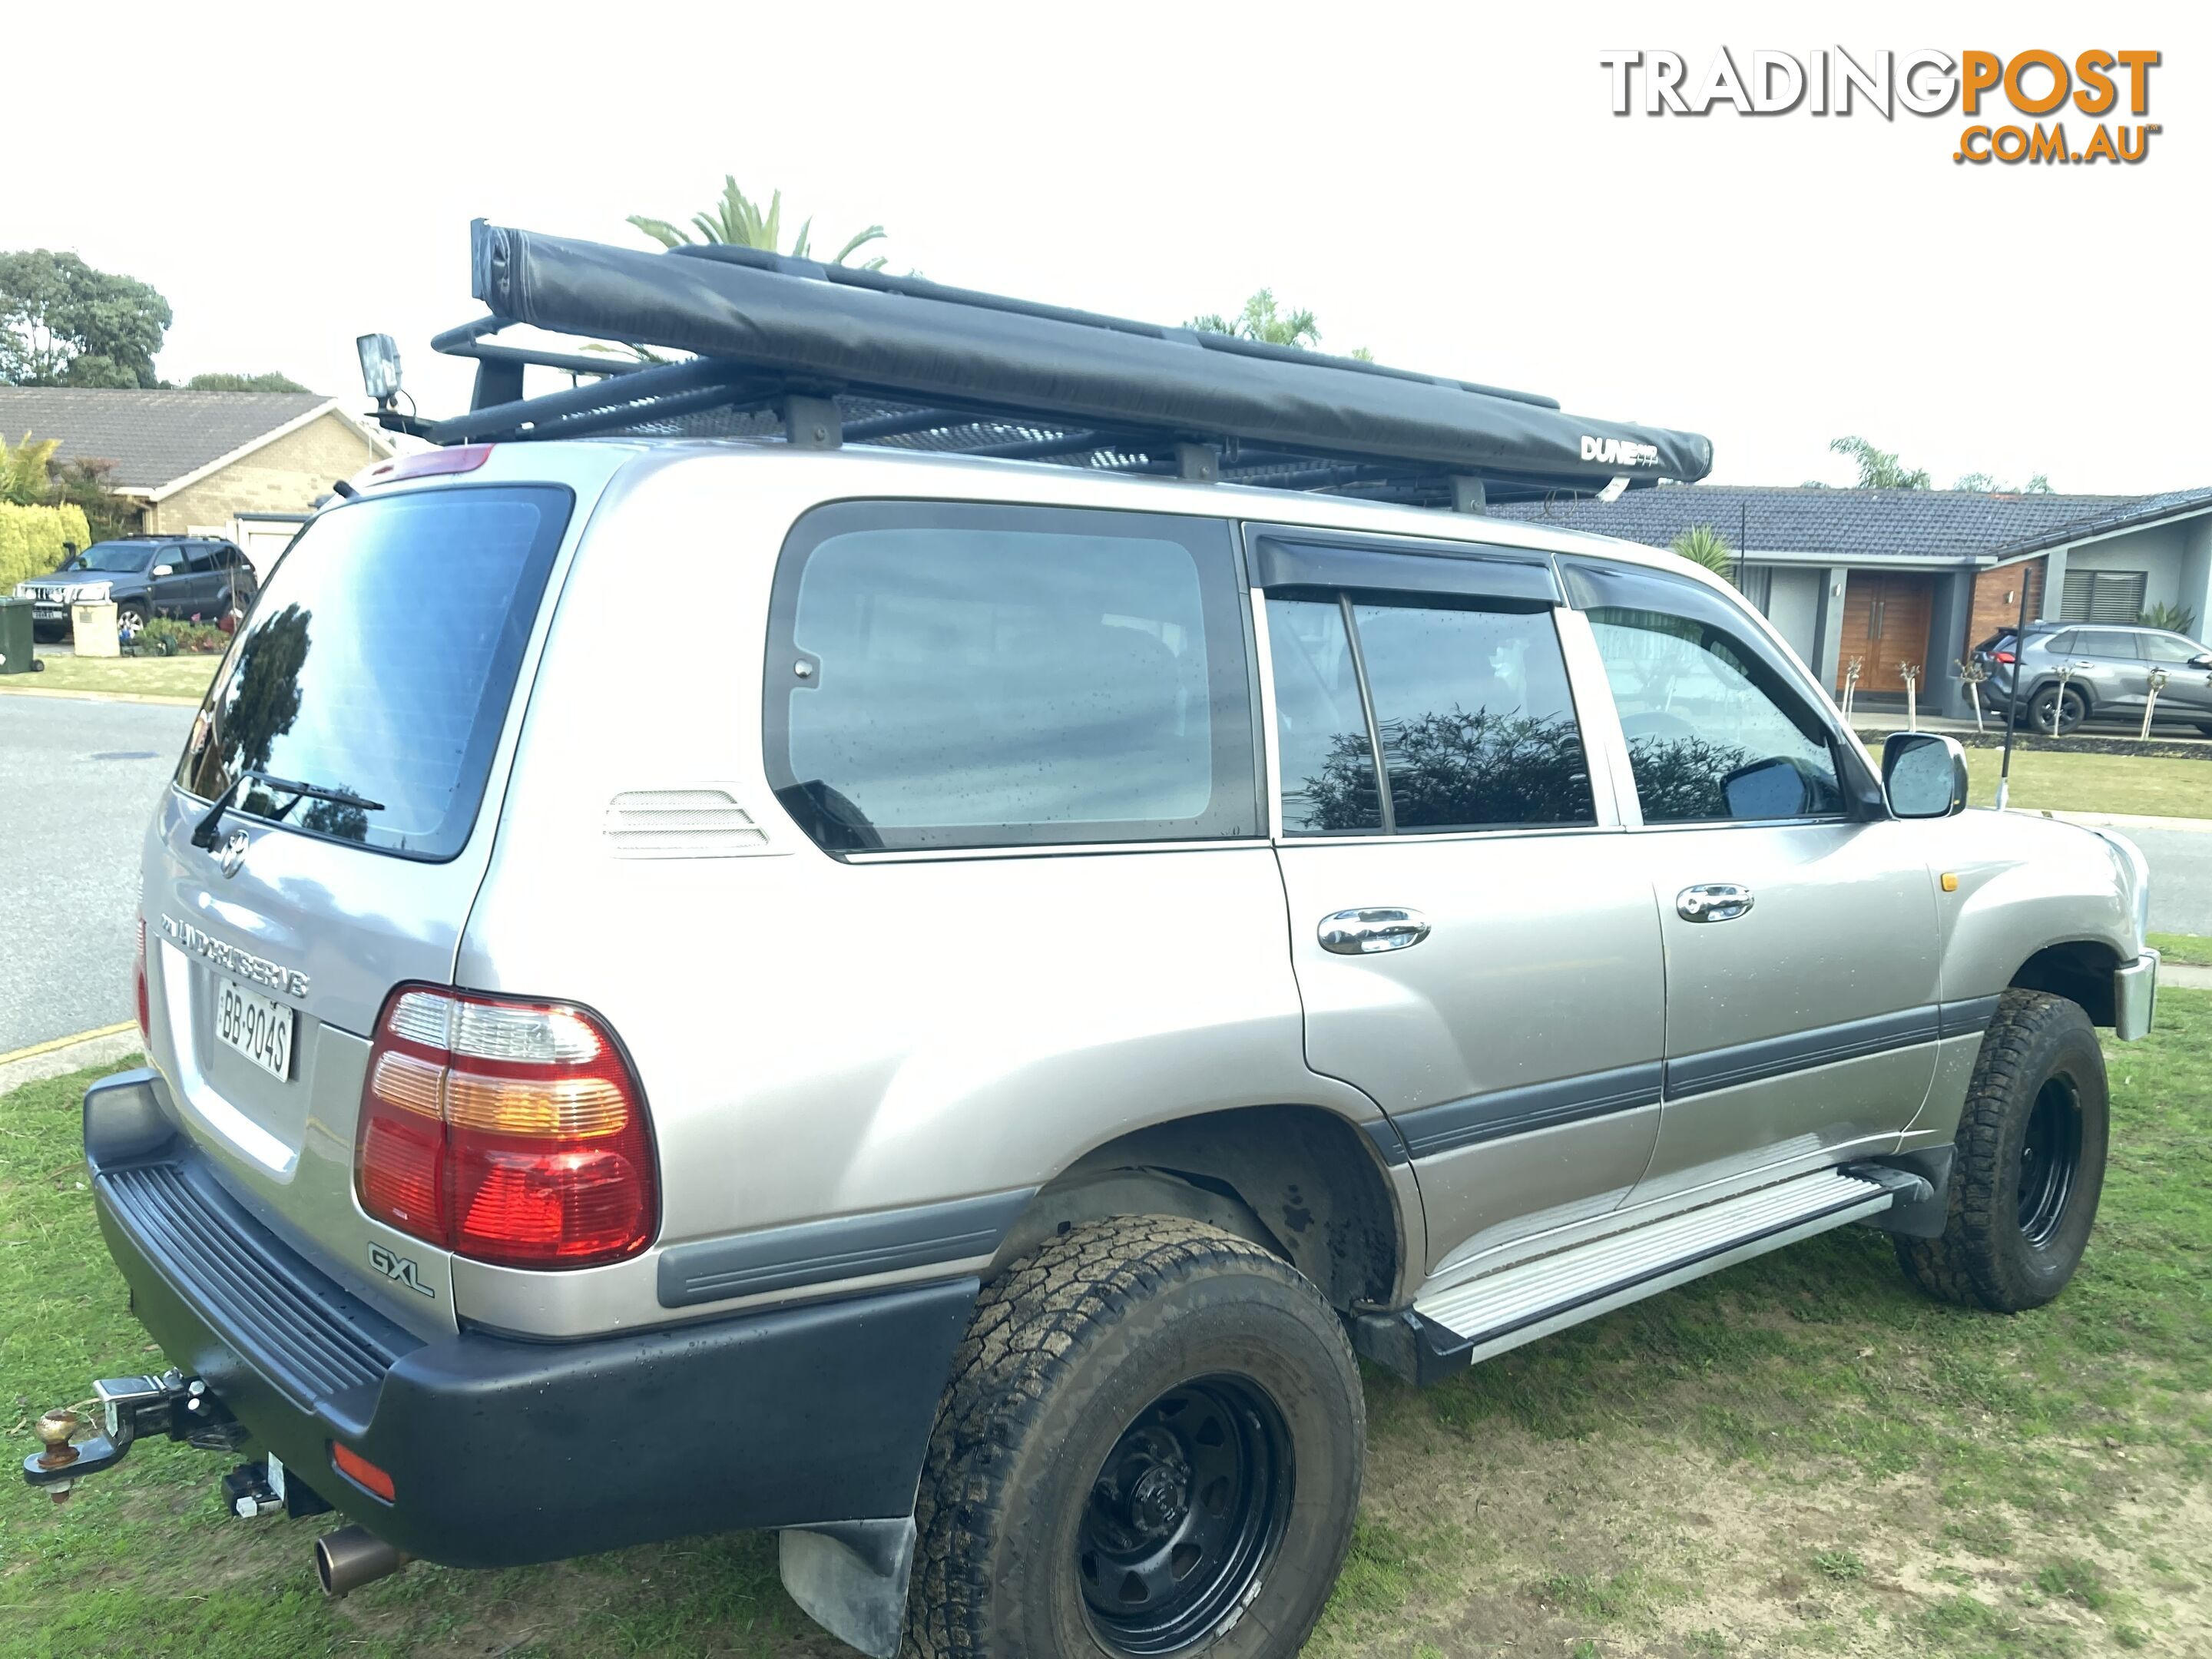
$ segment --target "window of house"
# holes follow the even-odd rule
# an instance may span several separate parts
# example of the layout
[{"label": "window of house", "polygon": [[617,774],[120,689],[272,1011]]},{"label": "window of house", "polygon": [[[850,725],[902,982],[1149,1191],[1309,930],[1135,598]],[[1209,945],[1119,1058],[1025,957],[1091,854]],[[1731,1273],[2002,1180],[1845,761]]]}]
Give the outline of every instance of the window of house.
[{"label": "window of house", "polygon": [[1251,740],[1248,673],[1230,532],[1223,522],[1143,514],[957,504],[867,502],[817,508],[795,527],[779,568],[766,678],[767,756],[779,796],[819,842],[837,851],[1248,836],[1262,833]]},{"label": "window of house", "polygon": [[2132,623],[2142,610],[2148,583],[2147,572],[2099,569],[2069,569],[2064,574],[2059,620],[2122,624]]}]

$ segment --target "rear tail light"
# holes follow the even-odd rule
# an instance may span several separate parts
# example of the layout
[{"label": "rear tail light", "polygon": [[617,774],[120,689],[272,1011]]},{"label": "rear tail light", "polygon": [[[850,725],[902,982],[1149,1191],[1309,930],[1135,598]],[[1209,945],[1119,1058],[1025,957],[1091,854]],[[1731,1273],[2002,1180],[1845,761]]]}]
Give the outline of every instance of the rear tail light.
[{"label": "rear tail light", "polygon": [[655,1159],[641,1090],[612,1035],[594,1014],[570,1005],[510,1000],[419,987],[399,987],[387,1001],[378,1022],[359,1117],[356,1161],[357,1196],[370,1217],[465,1256],[506,1266],[568,1268],[623,1260],[644,1249],[658,1228]]},{"label": "rear tail light", "polygon": [[2000,649],[1993,653],[1994,661],[2001,664],[2010,665],[2015,662],[2016,659],[2013,652]]},{"label": "rear tail light", "polygon": [[150,1044],[150,1008],[148,972],[145,920],[142,912],[137,920],[135,974],[135,994],[137,1021],[143,1043]]}]

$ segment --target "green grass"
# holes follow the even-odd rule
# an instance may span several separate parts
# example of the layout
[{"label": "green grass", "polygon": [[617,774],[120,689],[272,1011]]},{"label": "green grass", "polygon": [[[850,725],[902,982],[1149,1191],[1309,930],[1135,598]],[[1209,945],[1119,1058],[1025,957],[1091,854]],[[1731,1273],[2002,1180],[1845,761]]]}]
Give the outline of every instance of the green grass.
[{"label": "green grass", "polygon": [[[2077,1281],[2051,1306],[2008,1319],[1936,1306],[1908,1290],[1880,1233],[1846,1228],[1530,1345],[1423,1393],[1370,1372],[1368,1491],[1347,1569],[1310,1651],[1328,1656],[1838,1654],[2013,1659],[2188,1650],[2189,1611],[2212,1599],[2212,1534],[2202,1494],[2212,1476],[2212,994],[2168,992],[2149,1040],[2109,1048],[2115,1105],[2112,1157],[2098,1231]],[[325,1522],[235,1522],[219,1510],[216,1456],[157,1443],[57,1508],[21,1489],[0,1497],[0,1655],[392,1656],[841,1655],[795,1610],[775,1582],[773,1541],[758,1534],[687,1540],[547,1567],[477,1574],[421,1565],[332,1605],[312,1593],[307,1545]],[[156,1365],[99,1240],[76,1149],[76,1105],[88,1073],[0,1096],[0,1407],[19,1455],[37,1410],[82,1398],[89,1377]]]},{"label": "green grass", "polygon": [[2146,936],[2146,942],[2160,951],[2166,961],[2199,965],[2212,966],[2212,938],[2195,935],[2151,933]]},{"label": "green grass", "polygon": [[118,693],[184,700],[198,704],[222,660],[220,654],[100,659],[40,654],[46,669],[35,674],[0,677],[0,692],[14,690],[54,691]]},{"label": "green grass", "polygon": [[[2184,759],[2021,749],[2013,756],[2009,802],[2013,806],[2035,810],[2202,817],[2212,817],[2212,759]],[[2002,751],[1978,748],[1966,750],[1973,805],[1993,805]]]}]

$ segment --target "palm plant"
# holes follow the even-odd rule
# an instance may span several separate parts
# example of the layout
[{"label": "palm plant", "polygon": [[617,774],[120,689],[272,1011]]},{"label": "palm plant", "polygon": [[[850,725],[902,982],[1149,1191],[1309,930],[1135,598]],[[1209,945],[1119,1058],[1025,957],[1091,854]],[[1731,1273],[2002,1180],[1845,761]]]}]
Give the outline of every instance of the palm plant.
[{"label": "palm plant", "polygon": [[0,437],[0,501],[25,506],[45,504],[54,493],[49,469],[60,440],[52,439],[34,442],[27,432],[19,444],[10,447],[3,437]]},{"label": "palm plant", "polygon": [[2163,602],[2142,610],[2137,617],[2137,625],[2193,637],[2196,619],[2194,612],[2184,607]]},{"label": "palm plant", "polygon": [[1670,550],[1723,579],[1733,581],[1736,556],[1722,536],[1709,526],[1698,525],[1683,532],[1670,544]]},{"label": "palm plant", "polygon": [[[626,222],[667,249],[681,246],[725,245],[787,252],[795,258],[813,258],[811,246],[811,217],[801,224],[789,250],[781,249],[781,191],[774,191],[765,211],[740,190],[732,175],[726,175],[724,191],[714,208],[691,216],[690,231],[665,221],[641,215],[629,216]],[[883,226],[872,224],[852,236],[826,263],[842,265],[861,247],[886,237]],[[881,270],[887,261],[878,255],[860,263],[860,269]]]}]

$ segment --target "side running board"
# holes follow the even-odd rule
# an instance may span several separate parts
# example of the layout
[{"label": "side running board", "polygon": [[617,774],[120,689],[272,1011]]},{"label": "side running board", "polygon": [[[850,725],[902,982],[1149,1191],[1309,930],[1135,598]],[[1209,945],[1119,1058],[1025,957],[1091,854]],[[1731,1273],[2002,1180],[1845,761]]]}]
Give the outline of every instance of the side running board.
[{"label": "side running board", "polygon": [[1836,1169],[1793,1179],[1607,1236],[1420,1297],[1412,1315],[1415,1376],[1424,1382],[1589,1318],[1791,1243],[1881,1212],[1926,1184],[1899,1171],[1860,1166],[1848,1172]]}]

